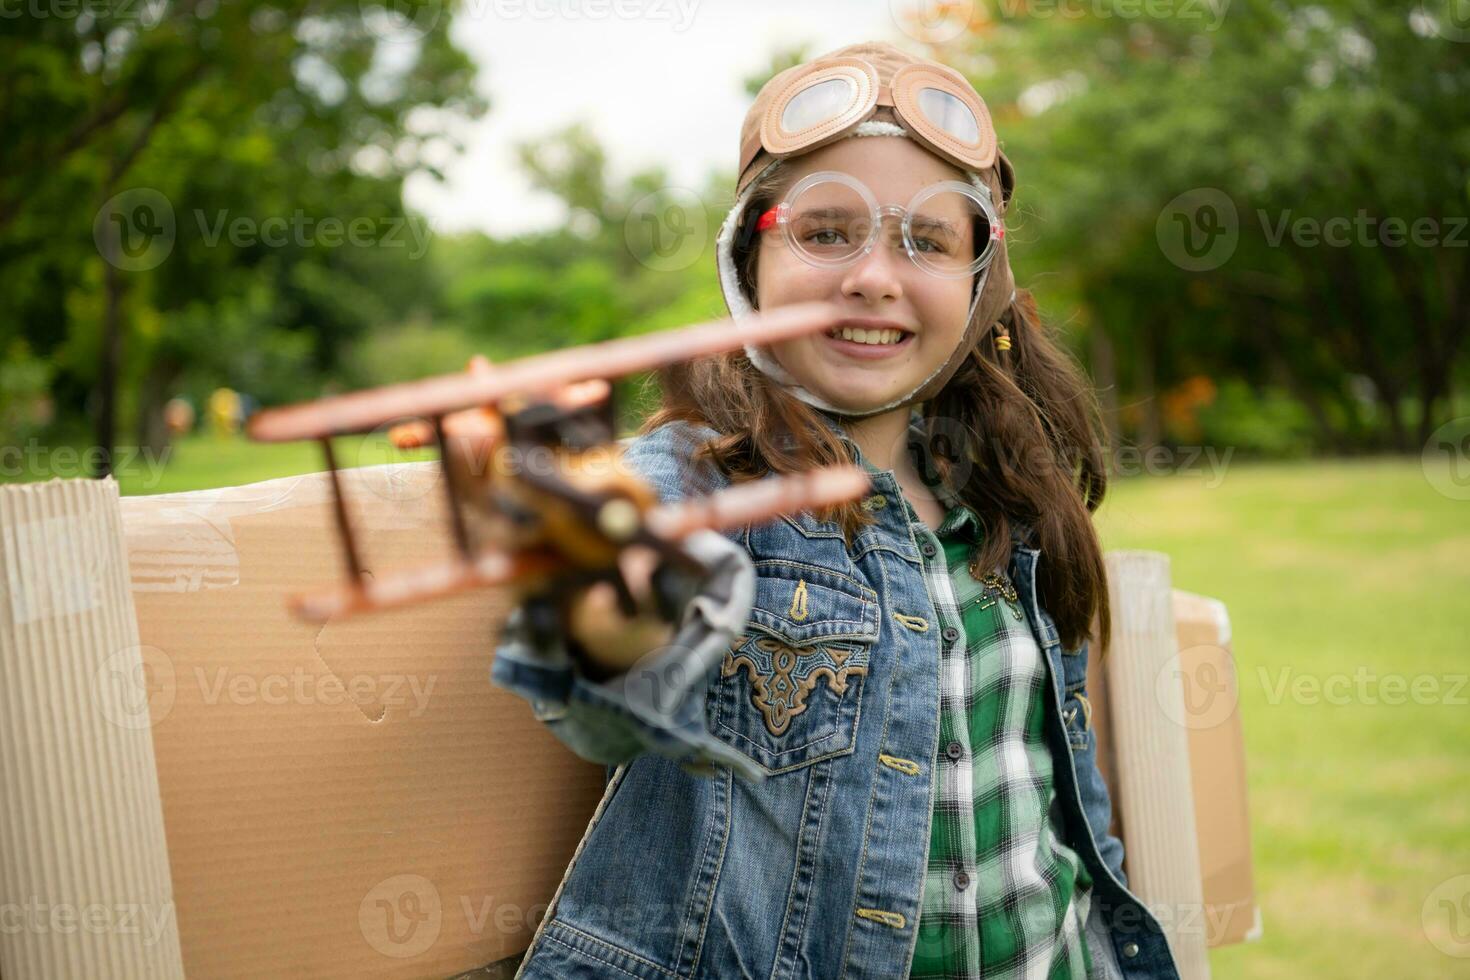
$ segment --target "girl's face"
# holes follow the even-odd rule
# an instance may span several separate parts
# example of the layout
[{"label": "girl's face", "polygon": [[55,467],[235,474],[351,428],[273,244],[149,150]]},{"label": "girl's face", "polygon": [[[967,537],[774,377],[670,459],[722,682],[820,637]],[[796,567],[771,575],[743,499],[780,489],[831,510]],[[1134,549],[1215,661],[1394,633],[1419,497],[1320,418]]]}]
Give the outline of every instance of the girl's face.
[{"label": "girl's face", "polygon": [[[911,333],[896,345],[862,346],[819,333],[771,344],[772,355],[801,385],[840,409],[859,411],[887,403],[913,390],[949,358],[964,334],[974,278],[944,278],[932,275],[915,265],[904,252],[896,220],[887,218],[872,251],[844,268],[812,267],[787,246],[778,227],[762,232],[756,266],[757,309],[766,310],[792,303],[817,300],[833,301],[851,316],[869,319],[874,330],[889,326]],[[964,174],[906,138],[892,135],[844,139],[786,162],[787,178],[776,199],[805,174],[834,169],[848,174],[867,184],[880,205],[905,206],[920,189],[941,180],[968,181]]]}]

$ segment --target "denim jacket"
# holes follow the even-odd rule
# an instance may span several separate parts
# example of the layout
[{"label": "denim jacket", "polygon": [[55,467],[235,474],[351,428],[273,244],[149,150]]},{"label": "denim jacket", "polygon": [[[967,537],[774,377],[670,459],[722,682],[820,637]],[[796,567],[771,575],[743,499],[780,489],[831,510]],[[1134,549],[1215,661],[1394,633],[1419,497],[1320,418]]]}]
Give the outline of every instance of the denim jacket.
[{"label": "denim jacket", "polygon": [[[581,978],[887,980],[908,976],[917,938],[939,747],[939,638],[903,627],[896,616],[938,621],[895,474],[868,464],[855,444],[828,420],[872,480],[866,505],[876,520],[846,545],[839,525],[805,513],[689,539],[710,569],[666,648],[650,653],[623,677],[597,684],[573,668],[564,646],[529,643],[518,608],[506,622],[491,673],[492,681],[530,700],[535,716],[579,755],[610,766],[606,789],[522,961],[516,980],[577,980]],[[1112,805],[1096,764],[1096,743],[1080,699],[1085,696],[1088,645],[1064,651],[1052,618],[1037,604],[1036,575],[1040,555],[1023,526],[1015,528],[1009,571],[1052,679],[1045,717],[1063,826],[1094,880],[1087,929],[1096,979],[1178,980],[1177,968],[1157,918],[1126,888],[1120,841],[1108,833]],[[711,464],[694,469],[689,456],[715,430],[677,421],[630,441],[621,460],[669,501],[720,490],[729,483]],[[785,673],[756,678],[745,668],[722,674],[723,652],[765,637],[814,650]],[[754,683],[800,686],[803,708],[786,714],[777,736],[751,697]],[[791,617],[793,579],[806,582],[805,616]]]}]

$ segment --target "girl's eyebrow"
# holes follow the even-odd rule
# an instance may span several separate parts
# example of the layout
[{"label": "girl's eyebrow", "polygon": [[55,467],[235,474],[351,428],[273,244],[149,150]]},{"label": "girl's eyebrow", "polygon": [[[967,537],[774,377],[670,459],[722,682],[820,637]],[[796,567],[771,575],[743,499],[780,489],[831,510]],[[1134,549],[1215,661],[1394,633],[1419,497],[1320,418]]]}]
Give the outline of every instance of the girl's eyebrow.
[{"label": "girl's eyebrow", "polygon": [[796,217],[803,219],[812,218],[851,218],[858,213],[857,209],[837,206],[802,208]]},{"label": "girl's eyebrow", "polygon": [[959,229],[953,222],[942,218],[919,215],[913,218],[911,226],[928,230],[937,230],[949,235],[959,235]]},{"label": "girl's eyebrow", "polygon": [[[851,217],[859,213],[859,209],[839,206],[801,208],[796,217],[807,218]],[[952,234],[959,233],[956,223],[942,217],[917,214],[912,219],[912,225],[933,229],[938,229]]]}]

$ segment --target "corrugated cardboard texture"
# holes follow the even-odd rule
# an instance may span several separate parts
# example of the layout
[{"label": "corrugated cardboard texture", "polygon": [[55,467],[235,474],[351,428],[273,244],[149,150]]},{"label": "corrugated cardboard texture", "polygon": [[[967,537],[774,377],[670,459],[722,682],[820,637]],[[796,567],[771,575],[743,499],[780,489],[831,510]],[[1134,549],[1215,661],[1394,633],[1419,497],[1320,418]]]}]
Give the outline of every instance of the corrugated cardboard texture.
[{"label": "corrugated cardboard texture", "polygon": [[[1177,663],[1167,665],[1160,675],[1182,685],[1181,719],[1186,730],[1203,902],[1201,922],[1209,948],[1258,938],[1260,925],[1254,890],[1245,768],[1245,749],[1228,615],[1222,602],[1175,588],[1170,590],[1179,657]],[[1094,655],[1089,662],[1088,685],[1099,765],[1115,799],[1111,832],[1125,843],[1125,871],[1130,870],[1129,854],[1149,846],[1148,841],[1128,832],[1118,791],[1111,717],[1120,710],[1152,711],[1156,721],[1165,720],[1153,695],[1140,708],[1120,705],[1109,683],[1109,674],[1118,652],[1116,647],[1105,661]]]},{"label": "corrugated cardboard texture", "polygon": [[[604,769],[577,758],[535,721],[525,701],[489,683],[496,632],[507,610],[503,596],[483,591],[318,627],[294,620],[284,604],[288,593],[335,581],[343,575],[325,473],[221,490],[125,499],[123,510],[140,631],[149,663],[151,713],[185,962],[190,980],[231,977],[444,977],[509,956],[525,948],[602,794]],[[369,572],[449,556],[448,526],[436,464],[421,463],[348,470],[341,473]]]},{"label": "corrugated cardboard texture", "polygon": [[[287,593],[336,580],[342,573],[324,473],[235,488],[123,500],[124,523],[148,683],[146,704],[154,735],[185,964],[190,977],[443,977],[524,950],[601,794],[603,770],[570,754],[533,719],[525,702],[490,685],[487,672],[506,600],[493,592],[473,592],[419,607],[317,628],[293,620],[284,608]],[[1208,936],[1210,946],[1238,940],[1254,917],[1240,719],[1233,713],[1209,726],[1188,725],[1193,778],[1207,921],[1229,923]],[[450,555],[441,485],[433,463],[346,470],[342,473],[369,571]],[[1184,672],[1227,628],[1219,604],[1173,590],[1173,608]],[[1095,657],[1090,684],[1101,761],[1118,800],[1107,720],[1118,707]],[[62,587],[50,600],[62,614],[80,595]],[[1132,857],[1150,846],[1115,823]],[[1233,685],[1228,636],[1214,644]],[[1151,693],[1144,709],[1158,713]]]},{"label": "corrugated cardboard texture", "polygon": [[142,662],[122,540],[116,482],[107,478],[0,487],[0,914],[0,971],[13,979],[82,977],[183,978],[183,970],[153,748],[145,711],[139,720]]},{"label": "corrugated cardboard texture", "polygon": [[1167,555],[1157,552],[1122,550],[1106,552],[1112,630],[1108,685],[1115,708],[1111,730],[1117,763],[1113,799],[1122,814],[1129,889],[1150,906],[1168,937],[1182,980],[1206,980],[1210,978],[1198,846],[1188,829],[1196,827],[1187,730],[1182,723],[1184,689],[1170,670],[1178,653]]}]

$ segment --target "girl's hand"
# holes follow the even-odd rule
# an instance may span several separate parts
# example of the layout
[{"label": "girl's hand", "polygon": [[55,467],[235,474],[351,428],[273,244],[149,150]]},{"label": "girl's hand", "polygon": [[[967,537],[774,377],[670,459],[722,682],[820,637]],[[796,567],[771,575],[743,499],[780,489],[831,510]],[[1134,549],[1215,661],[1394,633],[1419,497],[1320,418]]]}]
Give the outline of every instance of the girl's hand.
[{"label": "girl's hand", "polygon": [[600,582],[574,590],[565,605],[568,634],[604,674],[597,681],[626,671],[639,659],[649,652],[670,642],[675,632],[674,625],[663,620],[654,609],[651,576],[659,561],[658,555],[647,547],[636,545],[625,548],[619,558],[619,565],[640,610],[636,617],[625,617],[618,605],[616,590],[610,582]]}]

